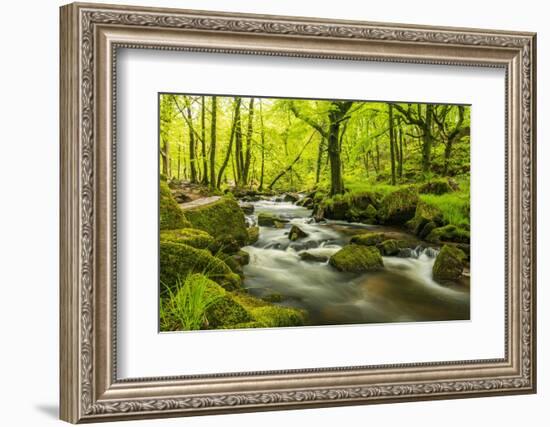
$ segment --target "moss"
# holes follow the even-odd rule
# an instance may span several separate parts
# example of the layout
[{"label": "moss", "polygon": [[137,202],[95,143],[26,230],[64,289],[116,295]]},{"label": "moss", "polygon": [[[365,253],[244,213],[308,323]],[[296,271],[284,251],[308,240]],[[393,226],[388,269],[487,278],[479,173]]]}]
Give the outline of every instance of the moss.
[{"label": "moss", "polygon": [[420,200],[417,204],[414,217],[406,223],[407,227],[415,234],[419,236],[427,223],[432,222],[437,225],[443,225],[443,216],[441,210],[437,207]]},{"label": "moss", "polygon": [[399,253],[400,246],[398,241],[394,239],[390,239],[384,241],[377,246],[380,251],[383,255],[389,256],[396,255]]},{"label": "moss", "polygon": [[273,293],[260,298],[264,301],[269,302],[280,302],[284,299],[283,298],[282,294],[278,293]]},{"label": "moss", "polygon": [[383,223],[388,224],[395,224],[400,225],[404,224],[415,216],[416,209],[419,199],[417,191],[412,187],[405,187],[386,195],[382,201],[380,209],[378,213]]},{"label": "moss", "polygon": [[250,261],[250,254],[247,252],[243,250],[239,250],[237,254],[233,255],[233,257],[240,265],[245,266],[243,265],[248,265]]},{"label": "moss", "polygon": [[369,246],[374,246],[380,243],[384,240],[384,234],[375,232],[368,232],[366,233],[360,234],[352,237],[350,242],[358,245]]},{"label": "moss", "polygon": [[376,247],[351,244],[346,246],[330,257],[329,263],[339,271],[356,272],[361,272],[379,270],[383,268],[383,262],[379,251]]},{"label": "moss", "polygon": [[202,249],[197,249],[185,244],[162,241],[160,243],[160,280],[163,285],[174,289],[178,278],[182,278],[191,273],[202,273],[218,283],[228,289],[235,289],[240,287],[241,282],[240,277],[232,272],[225,262],[213,256],[208,250]]},{"label": "moss", "polygon": [[300,252],[299,255],[301,259],[301,260],[311,262],[324,262],[328,261],[328,256],[324,255],[313,254],[305,251],[306,252]]},{"label": "moss", "polygon": [[433,221],[429,221],[421,228],[417,236],[421,239],[426,239],[427,236],[436,228],[437,228],[437,224]]},{"label": "moss", "polygon": [[230,252],[236,251],[241,247],[246,245],[249,238],[244,215],[237,202],[231,197],[223,197],[212,203],[189,208],[185,210],[185,215],[192,225],[194,227],[207,232],[216,239],[222,250]]},{"label": "moss", "polygon": [[299,240],[297,239],[308,237],[308,234],[301,229],[297,226],[296,225],[292,225],[291,229],[288,236],[289,240],[294,241]]},{"label": "moss", "polygon": [[167,184],[165,181],[161,180],[159,186],[160,190],[159,195],[160,230],[188,228],[186,227],[191,227],[190,223],[186,218],[182,210],[173,197]]},{"label": "moss", "polygon": [[470,235],[469,231],[451,224],[445,226],[436,228],[431,231],[425,239],[429,242],[434,243],[446,242],[466,243],[470,243]]},{"label": "moss", "polygon": [[247,230],[248,236],[247,245],[251,245],[257,242],[259,238],[259,234],[260,232],[259,227],[255,226],[251,227],[250,226]]},{"label": "moss", "polygon": [[445,179],[437,179],[425,183],[419,186],[419,193],[426,194],[426,193],[439,195],[451,192],[454,190],[449,183],[449,181]]},{"label": "moss", "polygon": [[204,249],[213,248],[215,244],[214,238],[204,231],[191,228],[181,228],[183,229],[171,230],[165,230],[160,232],[160,240],[165,242],[182,243],[198,249]]},{"label": "moss", "polygon": [[262,226],[271,227],[276,227],[277,223],[279,223],[283,224],[289,221],[278,216],[270,213],[262,212],[258,214],[258,225]]},{"label": "moss", "polygon": [[432,271],[433,277],[436,280],[455,280],[461,277],[463,269],[463,263],[465,256],[461,250],[452,246],[444,245],[435,260]]},{"label": "moss", "polygon": [[216,283],[210,282],[207,291],[209,294],[213,294],[217,297],[214,303],[209,306],[205,313],[209,329],[216,329],[229,327],[239,323],[248,322],[253,320],[250,314],[246,311],[244,307],[233,298],[231,293],[228,292]]}]

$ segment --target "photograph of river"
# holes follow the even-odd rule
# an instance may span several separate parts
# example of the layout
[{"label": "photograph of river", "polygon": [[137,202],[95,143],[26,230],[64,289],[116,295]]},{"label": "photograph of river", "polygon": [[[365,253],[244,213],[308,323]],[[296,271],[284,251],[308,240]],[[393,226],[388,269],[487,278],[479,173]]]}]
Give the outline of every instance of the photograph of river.
[{"label": "photograph of river", "polygon": [[470,320],[470,105],[341,100],[301,99],[161,93],[159,97],[159,331],[265,328],[382,323]]}]

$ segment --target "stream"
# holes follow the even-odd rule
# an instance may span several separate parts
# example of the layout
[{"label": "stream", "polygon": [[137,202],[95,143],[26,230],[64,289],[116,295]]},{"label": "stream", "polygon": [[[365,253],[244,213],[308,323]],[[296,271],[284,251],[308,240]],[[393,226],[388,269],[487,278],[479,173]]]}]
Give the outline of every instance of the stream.
[{"label": "stream", "polygon": [[[402,250],[398,256],[383,258],[385,268],[381,271],[358,274],[339,272],[326,262],[301,260],[300,253],[306,251],[311,254],[329,257],[347,244],[353,235],[367,231],[396,232],[388,227],[329,220],[316,224],[311,217],[312,211],[288,202],[278,202],[271,199],[254,202],[254,214],[247,216],[247,221],[257,224],[257,214],[263,212],[270,213],[289,220],[283,228],[261,227],[259,239],[255,244],[242,248],[250,254],[250,263],[244,267],[245,278],[244,285],[252,295],[262,298],[278,297],[280,301],[275,304],[304,309],[309,313],[309,325],[320,325],[457,320],[470,319],[470,286],[460,283],[442,286],[433,280],[431,271],[438,250],[434,248],[421,248]],[[288,234],[293,223],[309,235],[293,242],[289,240]]]}]

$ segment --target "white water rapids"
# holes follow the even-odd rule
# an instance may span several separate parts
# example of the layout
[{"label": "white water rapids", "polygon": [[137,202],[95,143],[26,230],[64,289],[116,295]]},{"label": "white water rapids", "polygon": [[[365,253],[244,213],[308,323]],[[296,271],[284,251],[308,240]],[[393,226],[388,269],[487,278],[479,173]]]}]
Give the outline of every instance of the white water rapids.
[{"label": "white water rapids", "polygon": [[[339,272],[326,262],[303,261],[299,254],[304,251],[314,255],[322,255],[329,257],[347,243],[352,235],[368,230],[385,231],[385,227],[339,221],[313,222],[310,210],[285,202],[263,200],[253,203],[256,211],[246,219],[255,223],[259,212],[267,212],[289,220],[284,228],[260,227],[260,236],[258,242],[243,249],[250,253],[250,263],[244,268],[245,278],[244,285],[251,294],[261,297],[276,295],[282,298],[280,305],[298,307],[308,311],[310,325],[401,322],[469,319],[470,307],[469,287],[459,284],[444,287],[433,280],[431,271],[437,251],[431,248],[401,251],[400,256],[383,258],[385,268],[381,271],[357,274]],[[292,243],[289,239],[288,233],[294,223],[309,235]]]}]

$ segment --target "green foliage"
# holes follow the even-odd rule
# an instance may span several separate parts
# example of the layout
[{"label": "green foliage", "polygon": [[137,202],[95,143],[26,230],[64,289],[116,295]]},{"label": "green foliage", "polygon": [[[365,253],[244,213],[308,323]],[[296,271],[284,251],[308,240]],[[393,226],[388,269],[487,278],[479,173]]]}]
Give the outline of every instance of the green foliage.
[{"label": "green foliage", "polygon": [[430,205],[438,208],[441,212],[443,216],[443,221],[448,224],[452,224],[463,227],[469,228],[470,224],[470,209],[469,192],[465,193],[462,191],[458,193],[449,193],[441,195],[424,194],[420,195],[420,199]]},{"label": "green foliage", "polygon": [[221,298],[223,294],[207,291],[210,286],[218,286],[205,276],[200,274],[186,275],[183,280],[178,276],[174,288],[166,286],[166,296],[161,299],[160,310],[160,327],[161,331],[183,330],[197,330],[203,328],[206,324],[207,320],[206,316],[207,310]]},{"label": "green foliage", "polygon": [[413,186],[409,186],[387,194],[381,202],[381,207],[379,213],[382,222],[386,224],[394,224],[403,225],[409,220],[414,217],[419,199],[417,191]]},{"label": "green foliage", "polygon": [[171,230],[164,230],[160,232],[160,240],[166,242],[181,243],[199,249],[212,249],[215,245],[215,239],[206,232],[198,229],[190,228],[181,228],[183,229]]},{"label": "green foliage", "polygon": [[445,226],[433,229],[427,236],[426,239],[429,242],[436,243],[443,242],[470,243],[470,235],[469,231],[451,224]]},{"label": "green foliage", "polygon": [[161,230],[178,229],[189,227],[192,225],[187,220],[182,210],[172,196],[169,188],[165,181],[161,180],[159,185],[160,191],[159,195],[160,227]]},{"label": "green foliage", "polygon": [[383,262],[379,251],[376,247],[351,244],[345,246],[329,258],[329,264],[336,268],[338,271],[352,272],[356,272],[356,273],[383,269]]}]

